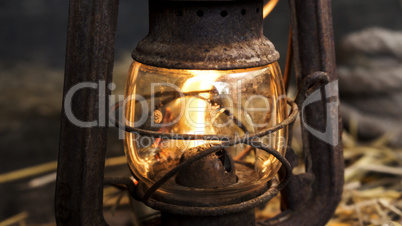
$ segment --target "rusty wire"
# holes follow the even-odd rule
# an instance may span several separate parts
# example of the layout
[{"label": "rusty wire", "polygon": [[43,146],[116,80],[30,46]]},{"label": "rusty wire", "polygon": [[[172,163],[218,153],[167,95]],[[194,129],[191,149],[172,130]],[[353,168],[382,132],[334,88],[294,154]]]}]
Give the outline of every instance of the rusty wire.
[{"label": "rusty wire", "polygon": [[236,140],[239,141],[235,144],[241,143],[244,141],[253,137],[261,137],[277,131],[287,126],[295,120],[297,116],[298,112],[298,108],[297,104],[293,101],[287,97],[287,102],[291,107],[291,112],[289,116],[285,120],[280,123],[265,130],[257,133],[252,134],[248,134],[244,136],[239,139],[234,136],[221,135],[217,134],[208,134],[204,135],[198,134],[183,134],[165,133],[147,130],[142,129],[129,126],[122,122],[116,119],[115,114],[116,110],[120,107],[122,103],[120,102],[111,107],[110,112],[110,121],[113,122],[116,127],[127,132],[134,133],[143,136],[147,136],[157,138],[161,138],[179,140],[208,140],[212,141],[216,140],[221,141],[232,141]]},{"label": "rusty wire", "polygon": [[[162,137],[168,139],[197,140],[225,140],[221,144],[213,146],[193,156],[180,164],[168,172],[160,179],[153,184],[142,196],[135,192],[137,186],[134,185],[126,179],[117,179],[107,180],[109,184],[123,184],[129,188],[134,197],[138,198],[149,206],[164,210],[174,211],[181,210],[178,212],[190,215],[198,215],[216,213],[216,208],[220,209],[219,214],[236,212],[245,207],[255,206],[263,201],[268,201],[287,185],[292,174],[292,167],[288,160],[280,153],[274,149],[259,142],[258,138],[292,125],[296,118],[299,112],[298,110],[302,103],[308,90],[319,88],[328,83],[328,75],[324,72],[314,72],[308,76],[303,80],[297,96],[294,102],[287,97],[287,103],[292,107],[288,117],[280,123],[263,131],[252,134],[247,134],[239,139],[233,136],[217,135],[199,135],[183,134],[163,133],[136,128],[128,126],[115,118],[116,110],[121,106],[120,102],[110,108],[110,119],[118,128],[128,132],[144,136],[148,136],[158,138]],[[152,199],[152,195],[166,182],[181,170],[196,161],[227,146],[232,146],[241,143],[263,150],[272,155],[280,161],[285,170],[286,174],[282,179],[281,183],[278,185],[275,178],[270,181],[271,186],[263,195],[241,203],[216,207],[195,207],[179,206],[165,203]]]},{"label": "rusty wire", "polygon": [[168,172],[160,179],[153,184],[144,195],[142,199],[145,203],[151,197],[153,193],[171,178],[181,170],[196,161],[227,146],[233,146],[242,143],[263,150],[272,155],[280,161],[286,170],[286,174],[278,188],[281,189],[286,185],[291,175],[291,166],[284,156],[274,149],[263,144],[257,140],[259,138],[284,128],[295,121],[298,113],[298,109],[297,104],[287,97],[287,102],[291,107],[290,115],[282,122],[263,131],[252,134],[247,134],[239,138],[233,136],[217,135],[202,135],[182,134],[164,133],[146,130],[128,126],[115,118],[115,111],[120,107],[122,102],[118,103],[111,108],[110,113],[111,121],[119,128],[125,131],[143,136],[148,136],[158,138],[162,137],[166,139],[198,140],[196,139],[205,140],[215,140],[224,141],[223,143],[211,147],[203,151],[183,162]]}]

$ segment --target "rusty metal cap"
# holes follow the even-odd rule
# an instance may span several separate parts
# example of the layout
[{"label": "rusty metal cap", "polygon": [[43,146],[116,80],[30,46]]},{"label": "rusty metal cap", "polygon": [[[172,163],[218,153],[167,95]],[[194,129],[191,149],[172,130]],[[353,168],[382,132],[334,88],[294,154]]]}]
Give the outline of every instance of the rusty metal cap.
[{"label": "rusty metal cap", "polygon": [[233,69],[254,67],[266,65],[279,60],[279,55],[274,46],[263,34],[263,17],[262,13],[263,5],[263,0],[233,1],[181,1],[149,0],[150,22],[149,34],[138,45],[132,54],[133,59],[141,63],[159,67],[179,69]]},{"label": "rusty metal cap", "polygon": [[[185,186],[195,188],[216,188],[225,187],[233,184],[237,182],[237,179],[235,171],[234,162],[231,156],[224,149],[217,152],[207,156],[191,164],[187,167],[181,171],[179,173],[176,178],[176,183]],[[211,144],[205,144],[200,146],[188,149],[181,157],[180,162],[183,162],[202,151],[212,146]]]}]

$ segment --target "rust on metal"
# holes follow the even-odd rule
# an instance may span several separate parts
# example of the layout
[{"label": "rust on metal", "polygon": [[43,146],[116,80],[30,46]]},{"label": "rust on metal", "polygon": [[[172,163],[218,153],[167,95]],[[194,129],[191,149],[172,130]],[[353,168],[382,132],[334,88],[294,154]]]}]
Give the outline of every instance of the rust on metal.
[{"label": "rust on metal", "polygon": [[[266,203],[279,193],[278,185],[278,179],[274,178],[268,183],[268,191],[267,189],[260,195],[249,200],[241,202],[233,202],[230,204],[214,206],[184,206],[184,205],[162,202],[152,198],[148,199],[145,204],[151,207],[162,211],[163,212],[167,212],[172,214],[194,216],[219,216],[223,215],[236,213],[248,210],[262,205]],[[142,196],[141,189],[139,195]]]},{"label": "rust on metal", "polygon": [[[90,128],[86,128],[73,124],[65,114],[65,108],[70,107],[75,117],[82,121],[88,122],[95,121],[99,122],[108,120],[99,118],[100,106],[108,105],[108,97],[111,90],[105,89],[104,101],[98,97],[101,87],[94,88],[84,88],[74,94],[71,106],[64,106],[64,99],[68,91],[74,86],[83,82],[91,82],[96,85],[103,80],[107,84],[112,81],[112,73],[114,53],[114,35],[116,28],[118,4],[118,0],[70,0],[66,60],[63,97],[63,112],[61,118],[61,127],[58,162],[55,199],[55,217],[58,225],[106,225],[102,214],[103,204],[103,182],[107,132],[107,126],[98,126]],[[106,106],[103,116],[106,117],[108,108]]]},{"label": "rust on metal", "polygon": [[[262,35],[262,0],[150,0],[150,32],[133,53],[133,58],[141,63],[168,68],[199,69],[228,69],[245,68],[266,65],[277,60],[280,56],[269,40]],[[289,181],[283,192],[285,211],[274,220],[256,223],[260,224],[289,225],[324,225],[332,215],[340,199],[343,183],[343,160],[341,142],[341,122],[338,112],[338,106],[329,105],[334,98],[326,100],[326,92],[336,93],[337,85],[321,89],[324,98],[300,112],[306,124],[321,131],[335,131],[333,139],[338,139],[338,143],[334,146],[314,136],[304,129],[303,134],[304,153],[306,157],[306,173],[294,176],[285,176],[280,184],[274,179],[265,191],[250,199],[241,201],[212,206],[184,206],[179,203],[167,203],[156,200],[158,188],[187,166],[221,149],[212,147],[191,157],[170,171],[150,188],[140,189],[141,185],[135,187],[128,179],[116,180],[108,180],[107,183],[120,183],[148,205],[164,211],[165,223],[191,222],[195,225],[212,221],[230,223],[225,220],[225,216],[231,216],[230,225],[240,222],[249,222],[253,225],[251,209],[268,201]],[[63,113],[61,124],[61,132],[55,207],[57,224],[62,225],[106,225],[102,213],[102,190],[106,142],[106,127],[83,128],[75,125]],[[70,10],[65,74],[64,95],[75,85],[81,82],[98,82],[103,80],[107,83],[112,80],[114,33],[116,28],[118,1],[112,0],[88,1],[70,0]],[[335,65],[330,0],[310,0],[302,1],[290,0],[294,61],[299,90],[304,89],[302,81],[307,81],[310,74],[323,80],[327,74],[330,82],[336,81]],[[71,106],[75,116],[84,121],[98,120],[99,101],[98,90],[89,88],[79,91],[74,98]],[[285,158],[270,148],[261,146],[265,151],[279,159],[287,171],[291,171],[291,166]],[[296,111],[283,124],[253,136],[258,136],[280,129],[294,121]],[[286,156],[294,165],[295,159],[290,150]],[[248,144],[253,137],[245,137],[241,142]],[[161,136],[147,131],[138,131],[154,136]],[[135,128],[122,127],[135,132]],[[302,104],[302,98],[298,98],[297,102]],[[173,139],[181,138],[168,134]],[[195,135],[188,139],[198,139]],[[105,96],[110,94],[106,88]],[[201,138],[208,138],[207,134]],[[190,216],[203,216],[194,218]],[[223,216],[216,218],[210,216]]]},{"label": "rust on metal", "polygon": [[[182,169],[178,174],[176,178],[176,183],[185,186],[195,188],[216,188],[228,186],[233,184],[237,182],[236,176],[236,172],[234,162],[231,156],[227,153],[225,149],[222,149],[205,157],[197,161]],[[180,162],[186,161],[186,160],[200,152],[212,146],[211,142],[206,144],[191,148],[185,151],[181,157]]]},{"label": "rust on metal", "polygon": [[256,225],[255,212],[253,208],[248,209],[248,210],[231,214],[227,214],[219,216],[208,216],[210,215],[203,216],[199,216],[181,215],[171,214],[167,212],[162,212],[161,220],[162,220],[164,226],[183,226],[187,225],[196,226],[227,226],[225,225],[232,226],[252,226]]},{"label": "rust on metal", "polygon": [[149,12],[150,24],[148,36],[140,42],[132,54],[134,60],[144,64],[165,68],[186,69],[233,69],[255,67],[269,64],[278,60],[279,55],[274,46],[263,34],[263,0],[219,1],[175,1],[149,0]]},{"label": "rust on metal", "polygon": [[[302,124],[303,144],[306,168],[306,173],[292,177],[288,185],[282,193],[286,210],[282,215],[282,221],[261,222],[262,225],[271,224],[283,226],[304,225],[325,225],[333,214],[341,198],[343,183],[344,164],[341,138],[342,126],[339,110],[339,104],[331,104],[334,100],[339,101],[336,82],[321,89],[321,99],[300,112],[303,122],[318,131],[332,135],[328,139],[333,141],[333,145],[324,140],[318,138],[312,134]],[[304,1],[290,0],[290,8],[292,29],[294,60],[297,83],[299,90],[305,78],[314,72],[325,72],[328,76],[330,83],[337,81],[333,35],[331,8],[331,0],[308,0]],[[333,97],[327,98],[329,93]],[[304,100],[298,100],[300,104]],[[320,73],[315,75],[320,76]]]},{"label": "rust on metal", "polygon": [[[227,199],[207,196],[201,198],[184,196],[167,196],[165,192],[158,190],[164,183],[169,183],[169,186],[175,185],[174,176],[189,167],[195,174],[204,173],[203,171],[198,172],[197,170],[204,167],[201,159],[206,158],[213,161],[217,159],[210,155],[223,150],[226,147],[242,143],[258,148],[277,158],[282,164],[285,169],[281,183],[275,187],[276,192],[282,189],[287,183],[291,177],[291,173],[292,169],[290,163],[278,151],[255,140],[254,138],[261,137],[289,125],[293,123],[298,113],[298,109],[296,103],[288,99],[288,104],[292,106],[289,117],[277,125],[255,134],[246,135],[238,139],[228,136],[221,137],[225,142],[211,146],[190,155],[183,159],[178,166],[170,170],[150,187],[144,183],[140,181],[137,190],[139,199],[151,207],[172,213],[182,215],[183,208],[187,214],[191,212],[194,215],[207,214],[219,214],[225,209],[232,211],[245,211],[254,203],[259,203],[263,200],[268,201],[272,196],[264,194],[268,187],[262,186],[239,193],[236,198]],[[185,139],[191,140],[195,139],[208,140],[213,140],[217,137],[209,135],[199,135],[195,136],[186,134],[167,134],[149,131],[127,126],[116,120],[114,116],[117,108],[119,108],[120,102],[111,109],[110,116],[112,121],[118,127],[128,132],[137,133],[141,135],[156,137],[163,135],[168,139]],[[253,183],[258,177],[253,169],[240,163],[236,163],[236,174],[238,181],[231,188],[240,188],[247,184]],[[202,207],[221,207],[221,212],[213,213],[210,209]],[[180,189],[188,194],[194,188],[181,186]],[[318,81],[317,76],[313,76],[305,85],[310,85],[312,80]],[[231,165],[230,160],[225,168],[229,169]],[[190,182],[195,182],[190,180],[184,184],[191,186]],[[216,193],[220,188],[212,188]],[[184,175],[186,181],[190,175]],[[201,163],[201,167],[197,167],[197,163]],[[211,192],[210,188],[204,192]],[[217,175],[219,180],[222,175]],[[192,212],[189,210],[196,210],[197,212]],[[207,182],[212,184],[215,182]]]}]

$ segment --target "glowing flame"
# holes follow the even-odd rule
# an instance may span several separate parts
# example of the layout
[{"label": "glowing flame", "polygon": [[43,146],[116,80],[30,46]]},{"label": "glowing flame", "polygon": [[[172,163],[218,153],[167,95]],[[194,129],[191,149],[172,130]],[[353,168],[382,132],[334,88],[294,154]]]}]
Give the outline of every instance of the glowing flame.
[{"label": "glowing flame", "polygon": [[[210,98],[210,92],[199,93],[197,98],[197,96],[193,96],[188,99],[186,105],[186,111],[184,115],[187,126],[192,129],[188,133],[198,134],[202,134],[213,133],[213,131],[206,131],[206,109],[208,109],[208,105],[209,103],[205,100]],[[194,91],[212,90],[213,86],[213,82],[222,74],[216,71],[191,71],[195,76],[189,79],[183,84],[182,91],[184,93]],[[204,141],[194,141],[190,143],[190,147],[201,145],[205,143]]]},{"label": "glowing flame", "polygon": [[268,1],[265,5],[263,9],[263,18],[265,19],[271,12],[275,7],[277,4],[279,0],[272,0]]}]

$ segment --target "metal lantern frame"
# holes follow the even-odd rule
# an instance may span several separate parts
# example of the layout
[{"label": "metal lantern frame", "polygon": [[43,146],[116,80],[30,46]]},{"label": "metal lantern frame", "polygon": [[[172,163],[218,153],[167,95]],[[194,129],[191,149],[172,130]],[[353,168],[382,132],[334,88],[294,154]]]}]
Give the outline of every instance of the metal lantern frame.
[{"label": "metal lantern frame", "polygon": [[[104,169],[107,134],[107,127],[82,128],[75,125],[69,121],[66,115],[62,113],[60,142],[55,201],[56,218],[58,225],[107,225],[103,217],[103,184],[124,185],[134,197],[152,207],[178,215],[203,216],[227,215],[251,209],[268,201],[280,191],[283,199],[282,206],[283,212],[275,218],[256,223],[260,225],[324,225],[333,214],[342,194],[344,166],[341,139],[342,126],[338,111],[339,106],[328,104],[338,100],[338,96],[327,98],[323,98],[300,113],[299,110],[308,94],[319,87],[324,97],[327,91],[323,85],[337,80],[330,0],[289,0],[292,34],[292,48],[298,91],[295,101],[287,100],[292,109],[288,118],[278,125],[256,134],[248,135],[237,141],[225,136],[225,145],[233,145],[237,143],[254,144],[253,139],[278,130],[287,126],[291,127],[299,112],[303,118],[303,122],[318,130],[326,131],[330,130],[337,140],[336,145],[329,144],[310,133],[302,125],[303,150],[305,158],[306,172],[298,175],[291,175],[292,167],[297,166],[297,156],[289,147],[285,157],[270,147],[262,145],[257,147],[276,157],[283,165],[279,173],[280,183],[275,179],[270,181],[266,192],[256,198],[235,204],[209,207],[186,207],[168,204],[152,199],[152,195],[161,185],[187,165],[217,150],[219,146],[210,148],[194,156],[172,170],[147,190],[139,189],[130,178],[104,178]],[[118,11],[118,0],[70,0],[64,91],[64,96],[75,85],[82,82],[111,82],[114,56],[114,45]],[[83,89],[75,95],[71,107],[76,117],[86,121],[98,120],[99,114],[99,93],[93,89]],[[112,120],[119,128],[144,135],[157,137],[163,134],[126,126],[113,118],[116,106],[110,110]],[[187,62],[194,54],[190,52],[183,58],[184,68],[200,67],[196,61]],[[163,133],[171,139],[211,139],[207,135],[182,137]],[[158,65],[157,58],[139,54],[146,61],[154,61]],[[211,0],[209,4],[219,4],[222,0]],[[178,62],[163,62],[168,65]],[[106,95],[110,95],[110,90],[106,90]],[[153,49],[150,43],[146,48]],[[167,2],[175,0],[160,0]],[[134,50],[133,57],[137,54]],[[231,2],[237,0],[225,0]],[[287,62],[288,66],[293,62]]]}]

